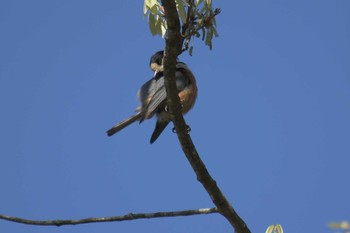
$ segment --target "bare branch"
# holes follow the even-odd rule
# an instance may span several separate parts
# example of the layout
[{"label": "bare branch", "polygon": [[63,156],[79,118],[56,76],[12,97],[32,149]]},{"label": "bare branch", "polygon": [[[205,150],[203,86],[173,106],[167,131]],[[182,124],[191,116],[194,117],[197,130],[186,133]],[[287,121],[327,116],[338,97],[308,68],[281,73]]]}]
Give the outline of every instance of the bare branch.
[{"label": "bare branch", "polygon": [[[31,220],[8,216],[4,215],[0,215],[0,219],[24,224],[48,226],[49,225],[53,226],[72,225],[90,223],[105,222],[122,221],[140,219],[166,217],[185,216],[202,214],[219,213],[223,215],[230,223],[237,233],[250,233],[250,231],[245,223],[236,212],[218,187],[215,180],[211,177],[205,165],[202,161],[187,131],[187,126],[181,112],[181,107],[175,82],[175,66],[177,56],[181,53],[181,49],[184,38],[180,32],[180,23],[179,18],[174,0],[161,0],[165,10],[165,18],[167,22],[168,28],[166,39],[164,62],[164,72],[167,95],[168,106],[170,111],[174,116],[173,121],[181,146],[198,179],[206,190],[216,207],[207,209],[191,210],[166,212],[148,213],[131,213],[126,215],[120,216],[96,218],[89,218],[77,220],[53,220],[41,221]],[[220,13],[217,10],[216,14]]]},{"label": "bare branch", "polygon": [[118,216],[106,217],[92,218],[88,218],[76,220],[32,220],[15,217],[0,214],[0,219],[8,221],[14,222],[31,225],[51,226],[74,225],[92,223],[111,222],[132,220],[141,219],[157,218],[166,217],[171,217],[186,216],[208,214],[216,213],[218,212],[217,208],[204,208],[202,209],[191,210],[173,211],[167,212],[145,213],[130,213],[126,215]]},{"label": "bare branch", "polygon": [[182,149],[196,174],[198,179],[202,184],[220,213],[229,221],[237,233],[250,233],[249,229],[245,223],[236,212],[223,194],[213,178],[212,178],[201,159],[195,147],[189,134],[188,135],[186,124],[181,112],[181,107],[175,82],[175,67],[177,55],[181,53],[181,49],[183,38],[180,32],[180,22],[176,7],[174,0],[161,0],[165,10],[165,17],[168,27],[165,50],[164,63],[164,67],[165,85],[167,93],[169,111],[174,115],[173,121]]}]

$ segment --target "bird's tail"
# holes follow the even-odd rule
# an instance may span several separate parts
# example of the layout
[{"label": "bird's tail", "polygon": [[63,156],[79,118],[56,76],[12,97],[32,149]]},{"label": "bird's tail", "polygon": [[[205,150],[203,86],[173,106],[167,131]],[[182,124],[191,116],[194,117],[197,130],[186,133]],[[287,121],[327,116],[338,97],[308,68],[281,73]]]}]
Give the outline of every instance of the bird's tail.
[{"label": "bird's tail", "polygon": [[115,125],[110,129],[106,132],[108,136],[111,136],[118,132],[129,125],[133,123],[141,118],[141,114],[140,112],[130,117]]},{"label": "bird's tail", "polygon": [[159,120],[156,122],[156,126],[154,131],[151,137],[150,142],[152,144],[153,144],[164,130],[169,123],[171,121],[161,121]]}]

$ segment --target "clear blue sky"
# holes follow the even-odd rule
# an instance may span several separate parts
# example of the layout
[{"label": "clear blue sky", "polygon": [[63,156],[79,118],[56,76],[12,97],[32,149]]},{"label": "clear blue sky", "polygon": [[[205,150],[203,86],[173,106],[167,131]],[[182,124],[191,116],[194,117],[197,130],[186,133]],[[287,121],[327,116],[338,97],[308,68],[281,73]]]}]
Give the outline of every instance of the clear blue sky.
[{"label": "clear blue sky", "polygon": [[[161,37],[152,37],[142,13],[143,1],[92,1],[2,0],[0,4],[0,181],[1,185],[0,213],[32,219],[64,219],[120,215],[132,212],[150,212],[212,207],[211,200],[196,179],[170,126],[153,146],[148,143],[154,126],[153,120],[133,125],[109,139],[104,133],[108,128],[131,114],[137,105],[136,92],[141,84],[153,75],[148,66],[150,54],[165,47]],[[214,48],[211,52],[197,39],[193,57],[185,55],[180,58],[190,65],[198,80],[199,96],[196,106],[185,118],[192,129],[191,135],[201,156],[215,180],[253,232],[264,232],[268,225],[281,223],[286,232],[333,232],[327,228],[328,221],[350,219],[350,193],[349,180],[350,148],[350,0],[270,1],[216,1],[214,5],[223,9],[217,20],[220,37],[214,41]],[[109,232],[185,232],[232,232],[231,227],[224,218],[218,215],[145,220],[128,222],[56,227],[38,227],[0,221],[0,232],[52,233]]]}]

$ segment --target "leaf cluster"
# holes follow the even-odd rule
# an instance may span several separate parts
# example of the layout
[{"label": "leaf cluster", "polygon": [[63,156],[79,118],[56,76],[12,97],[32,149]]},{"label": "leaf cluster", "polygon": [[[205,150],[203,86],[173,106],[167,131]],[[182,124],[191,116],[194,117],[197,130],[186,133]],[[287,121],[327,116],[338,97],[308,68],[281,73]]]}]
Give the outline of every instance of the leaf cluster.
[{"label": "leaf cluster", "polygon": [[275,224],[277,225],[270,225],[267,229],[265,233],[283,233],[283,229],[281,225],[279,224]]},{"label": "leaf cluster", "polygon": [[143,12],[145,17],[149,16],[148,17],[149,27],[152,34],[154,36],[158,34],[164,37],[166,32],[167,27],[166,23],[164,19],[164,9],[161,5],[157,0],[146,0],[144,1],[144,5]]},{"label": "leaf cluster", "polygon": [[[196,38],[201,38],[205,45],[212,49],[212,43],[213,37],[218,37],[216,21],[215,17],[220,13],[220,9],[213,9],[212,4],[212,0],[175,0],[176,6],[182,25],[182,35],[184,44],[183,47],[183,51],[188,49],[190,41]],[[164,9],[158,0],[145,0],[143,10],[144,16],[148,18],[149,25],[152,35],[161,35],[162,37],[166,36],[167,26],[164,16]],[[193,51],[193,44],[190,49],[190,55]]]},{"label": "leaf cluster", "polygon": [[349,233],[350,231],[350,223],[347,221],[342,221],[340,222],[330,222],[328,225],[328,227],[332,229],[341,230],[345,233]]}]

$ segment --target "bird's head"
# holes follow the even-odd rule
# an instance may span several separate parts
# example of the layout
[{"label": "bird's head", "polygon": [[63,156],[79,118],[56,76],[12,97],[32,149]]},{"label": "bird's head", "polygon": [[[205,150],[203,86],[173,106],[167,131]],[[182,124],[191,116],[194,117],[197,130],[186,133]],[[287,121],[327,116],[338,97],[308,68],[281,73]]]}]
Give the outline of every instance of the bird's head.
[{"label": "bird's head", "polygon": [[157,72],[162,71],[163,69],[162,62],[163,64],[164,51],[162,50],[163,51],[159,51],[152,55],[150,61],[150,67],[152,71]]}]

